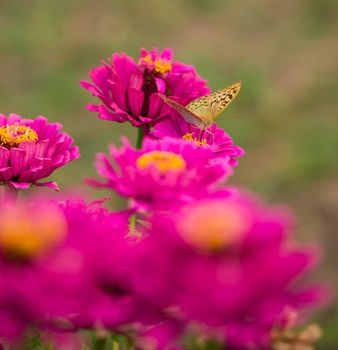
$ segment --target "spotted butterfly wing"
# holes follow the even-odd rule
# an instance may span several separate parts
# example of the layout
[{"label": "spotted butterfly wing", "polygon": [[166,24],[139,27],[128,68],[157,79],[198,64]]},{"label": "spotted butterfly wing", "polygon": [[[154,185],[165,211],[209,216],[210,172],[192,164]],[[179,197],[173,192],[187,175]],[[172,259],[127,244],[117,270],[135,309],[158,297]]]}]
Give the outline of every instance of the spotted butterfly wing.
[{"label": "spotted butterfly wing", "polygon": [[161,94],[158,94],[166,104],[175,109],[185,120],[187,122],[197,127],[197,128],[204,129],[206,128],[206,124],[203,120],[183,106],[177,102],[170,98]]},{"label": "spotted butterfly wing", "polygon": [[212,124],[217,116],[222,113],[225,108],[230,104],[240,91],[241,86],[241,82],[237,82],[229,86],[224,89],[217,91],[213,93],[196,99],[189,103],[186,107],[190,112],[194,114],[201,119],[208,125]]}]

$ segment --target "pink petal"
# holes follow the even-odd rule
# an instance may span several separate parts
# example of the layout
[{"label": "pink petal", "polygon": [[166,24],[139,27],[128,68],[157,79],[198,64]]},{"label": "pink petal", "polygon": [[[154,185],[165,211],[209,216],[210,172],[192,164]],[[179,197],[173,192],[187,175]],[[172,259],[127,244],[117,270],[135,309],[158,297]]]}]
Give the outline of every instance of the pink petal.
[{"label": "pink petal", "polygon": [[143,85],[143,75],[141,73],[137,72],[138,73],[133,73],[130,78],[130,82],[129,87],[139,90],[141,90]]},{"label": "pink petal", "polygon": [[48,148],[48,146],[49,140],[47,139],[40,142],[36,143],[36,151],[35,155],[37,159],[38,158],[45,157],[46,152]]},{"label": "pink petal", "polygon": [[148,51],[144,48],[141,48],[140,53],[139,59],[140,57],[140,59],[146,57],[148,55]]},{"label": "pink petal", "polygon": [[163,94],[164,93],[165,93],[166,88],[166,84],[164,80],[160,78],[155,78],[155,80],[157,87],[158,92]]},{"label": "pink petal", "polygon": [[85,180],[84,178],[84,183],[87,185],[98,188],[102,188],[105,187],[105,184],[98,180],[97,180],[90,178],[86,178]]},{"label": "pink petal", "polygon": [[32,183],[37,186],[44,187],[48,187],[54,190],[59,191],[60,191],[60,189],[57,183],[55,182],[43,182],[45,183],[37,182]]},{"label": "pink petal", "polygon": [[6,167],[8,163],[9,155],[10,154],[8,149],[0,146],[0,168],[5,167]]},{"label": "pink petal", "polygon": [[166,48],[165,50],[164,48],[161,54],[160,57],[169,61],[172,61],[173,57],[173,49],[169,48]]},{"label": "pink petal", "polygon": [[9,181],[8,183],[9,187],[11,187],[19,190],[20,189],[28,189],[31,185],[31,183],[25,182],[21,182]]},{"label": "pink petal", "polygon": [[1,182],[10,180],[12,177],[12,168],[10,167],[2,167],[4,168],[0,168],[0,180]]},{"label": "pink petal", "polygon": [[20,116],[16,114],[12,113],[8,116],[7,124],[12,124],[19,123],[20,125],[21,120],[22,120]]},{"label": "pink petal", "polygon": [[105,106],[99,105],[98,107],[97,105],[98,116],[100,119],[112,121],[121,122],[128,120],[128,114],[116,106],[114,112],[107,109]]},{"label": "pink petal", "polygon": [[162,99],[156,94],[151,94],[149,98],[149,106],[148,117],[153,117],[157,115],[158,115],[162,105],[163,105]]},{"label": "pink petal", "polygon": [[120,108],[124,110],[126,110],[125,92],[124,91],[122,88],[115,83],[111,81],[110,82],[110,87],[112,98],[112,99],[118,106]]},{"label": "pink petal", "polygon": [[135,72],[137,72],[137,67],[133,59],[125,54],[118,54],[116,53],[112,55],[112,65],[114,70],[119,78],[121,84],[123,89],[126,90],[129,84],[131,74]]},{"label": "pink petal", "polygon": [[23,169],[27,169],[28,168],[31,161],[35,154],[35,152],[36,146],[34,142],[25,141],[20,143],[19,148],[22,149],[26,152],[23,163]]},{"label": "pink petal", "polygon": [[144,99],[144,95],[143,91],[134,89],[135,88],[129,88],[128,91],[128,98],[129,106],[133,114],[133,115],[138,116],[140,115],[142,108]]},{"label": "pink petal", "polygon": [[26,152],[27,151],[17,148],[11,148],[10,151],[10,159],[12,171],[12,177],[16,177],[17,176],[24,170],[23,165],[24,167],[24,163]]},{"label": "pink petal", "polygon": [[7,119],[5,115],[4,114],[0,114],[0,127],[3,126],[7,125]]},{"label": "pink petal", "polygon": [[[104,94],[108,92],[107,84],[107,80],[111,77],[110,70],[110,69],[105,66],[98,66],[90,71],[89,75],[94,84],[101,89]],[[88,85],[81,81],[81,85],[87,89]]]},{"label": "pink petal", "polygon": [[48,122],[46,118],[42,117],[38,117],[40,118],[36,118],[31,126],[36,131],[39,136],[39,139],[40,141],[44,139],[45,137],[45,132],[46,126]]}]

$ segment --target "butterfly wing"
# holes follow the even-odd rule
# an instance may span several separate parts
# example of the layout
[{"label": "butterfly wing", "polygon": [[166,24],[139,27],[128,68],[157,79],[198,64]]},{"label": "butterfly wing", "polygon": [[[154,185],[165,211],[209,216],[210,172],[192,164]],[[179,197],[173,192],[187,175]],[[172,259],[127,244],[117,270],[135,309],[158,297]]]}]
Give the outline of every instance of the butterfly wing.
[{"label": "butterfly wing", "polygon": [[215,92],[209,95],[203,96],[190,102],[186,107],[189,111],[206,122],[212,123],[217,116],[222,113],[225,108],[230,104],[240,91],[241,86],[241,82],[237,82],[223,89]]},{"label": "butterfly wing", "polygon": [[197,128],[204,129],[206,126],[204,121],[192,112],[177,102],[170,98],[161,94],[158,94],[166,104],[173,108],[183,117],[185,121],[197,127]]}]

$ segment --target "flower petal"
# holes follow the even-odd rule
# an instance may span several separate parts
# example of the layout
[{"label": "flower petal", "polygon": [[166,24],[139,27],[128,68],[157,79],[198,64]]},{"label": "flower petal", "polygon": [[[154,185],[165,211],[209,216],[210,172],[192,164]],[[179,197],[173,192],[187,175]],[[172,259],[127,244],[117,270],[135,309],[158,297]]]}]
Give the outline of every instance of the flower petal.
[{"label": "flower petal", "polygon": [[8,149],[1,146],[0,147],[0,168],[5,167],[7,166],[10,154]]},{"label": "flower petal", "polygon": [[148,116],[153,118],[154,116],[158,115],[159,112],[163,104],[162,99],[156,94],[151,94],[149,98],[149,109]]},{"label": "flower petal", "polygon": [[128,97],[129,107],[134,115],[138,117],[141,112],[144,99],[144,95],[143,91],[132,88],[129,88],[128,91]]},{"label": "flower petal", "polygon": [[166,88],[166,84],[164,80],[160,78],[155,78],[155,80],[158,92],[163,94],[164,93],[165,93]]},{"label": "flower petal", "polygon": [[28,189],[31,185],[31,183],[25,182],[21,182],[9,181],[8,184],[11,187],[19,190],[20,189]]},{"label": "flower petal", "polygon": [[24,162],[26,154],[26,151],[18,148],[11,148],[10,151],[10,159],[12,171],[12,177],[15,177],[19,175],[24,169]]},{"label": "flower petal", "polygon": [[33,184],[37,186],[43,187],[47,187],[57,191],[60,191],[60,189],[57,183],[53,181],[49,182],[34,182]]}]

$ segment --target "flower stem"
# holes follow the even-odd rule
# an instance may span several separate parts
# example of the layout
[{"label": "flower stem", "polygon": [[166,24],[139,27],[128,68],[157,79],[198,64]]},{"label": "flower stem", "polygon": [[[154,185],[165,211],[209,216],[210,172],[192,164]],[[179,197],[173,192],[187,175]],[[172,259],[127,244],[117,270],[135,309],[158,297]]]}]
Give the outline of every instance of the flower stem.
[{"label": "flower stem", "polygon": [[142,126],[141,125],[138,129],[138,133],[136,145],[136,148],[140,149],[141,147],[142,149],[142,145],[144,136],[144,130]]},{"label": "flower stem", "polygon": [[119,350],[119,342],[117,340],[113,340],[112,345],[112,350]]},{"label": "flower stem", "polygon": [[129,230],[131,234],[135,233],[136,229],[136,214],[134,214],[130,216],[129,221]]},{"label": "flower stem", "polygon": [[5,202],[16,202],[18,196],[19,190],[5,185],[3,188],[4,188],[4,198]]},{"label": "flower stem", "polygon": [[93,350],[102,350],[106,349],[107,342],[107,338],[105,337],[103,338],[99,337],[95,337],[94,339],[93,346]]}]

